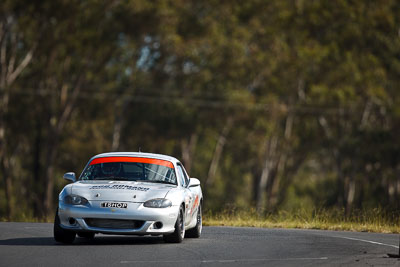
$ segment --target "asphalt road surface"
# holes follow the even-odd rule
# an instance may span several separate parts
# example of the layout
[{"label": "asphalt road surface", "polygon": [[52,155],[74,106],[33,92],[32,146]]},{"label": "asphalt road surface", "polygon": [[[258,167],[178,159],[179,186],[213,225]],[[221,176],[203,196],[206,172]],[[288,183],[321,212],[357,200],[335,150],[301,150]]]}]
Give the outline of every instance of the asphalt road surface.
[{"label": "asphalt road surface", "polygon": [[398,254],[399,235],[326,231],[221,227],[204,227],[202,237],[198,239],[186,239],[180,244],[167,244],[159,237],[112,236],[108,235],[98,235],[92,240],[77,238],[73,245],[63,245],[55,242],[52,235],[53,224],[43,223],[5,223],[0,223],[0,266],[122,266],[272,266],[400,266],[400,260],[395,258],[388,258],[387,253]]}]

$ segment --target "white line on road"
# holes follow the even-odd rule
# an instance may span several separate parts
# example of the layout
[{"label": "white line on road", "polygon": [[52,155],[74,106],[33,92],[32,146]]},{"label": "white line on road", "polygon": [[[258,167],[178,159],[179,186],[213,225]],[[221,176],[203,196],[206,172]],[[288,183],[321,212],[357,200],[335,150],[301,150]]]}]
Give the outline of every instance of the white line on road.
[{"label": "white line on road", "polygon": [[384,246],[386,246],[396,248],[397,248],[398,250],[399,246],[387,244],[373,241],[361,239],[354,238],[341,236],[331,236],[333,237],[345,239],[350,240],[363,242],[368,243]]},{"label": "white line on road", "polygon": [[180,260],[172,261],[164,260],[166,261],[161,260],[155,261],[120,261],[121,264],[146,263],[190,263],[188,262],[197,263],[224,263],[245,262],[252,262],[273,261],[298,261],[319,260],[326,260],[329,258],[325,257],[321,257],[317,258],[281,258],[259,259],[234,259],[226,260],[228,259],[214,260]]}]

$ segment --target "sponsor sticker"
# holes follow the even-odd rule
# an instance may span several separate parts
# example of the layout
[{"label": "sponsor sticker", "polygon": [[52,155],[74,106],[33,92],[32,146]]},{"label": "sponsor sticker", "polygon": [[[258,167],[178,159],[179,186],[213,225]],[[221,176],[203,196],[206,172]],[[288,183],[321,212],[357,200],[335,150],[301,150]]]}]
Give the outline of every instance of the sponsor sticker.
[{"label": "sponsor sticker", "polygon": [[147,192],[150,188],[138,186],[122,185],[93,185],[95,186],[91,186],[89,189],[93,190],[96,189],[114,189],[127,190],[140,191]]},{"label": "sponsor sticker", "polygon": [[102,157],[94,159],[90,162],[90,165],[98,164],[102,163],[121,162],[131,162],[140,163],[153,164],[167,167],[173,169],[174,169],[174,166],[172,162],[165,160],[149,158],[133,157]]},{"label": "sponsor sticker", "polygon": [[127,203],[115,202],[102,202],[101,205],[101,207],[106,208],[127,208],[128,204]]}]

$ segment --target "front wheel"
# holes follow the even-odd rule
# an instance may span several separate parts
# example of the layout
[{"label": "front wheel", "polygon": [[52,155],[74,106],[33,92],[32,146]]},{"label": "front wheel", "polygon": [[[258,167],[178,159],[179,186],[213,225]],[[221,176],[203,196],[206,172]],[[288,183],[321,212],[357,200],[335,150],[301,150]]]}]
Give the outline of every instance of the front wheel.
[{"label": "front wheel", "polygon": [[55,217],[54,226],[53,233],[54,231],[54,239],[58,242],[68,244],[72,244],[75,239],[76,234],[75,232],[63,229],[60,225],[60,220],[58,214],[58,209],[57,209]]},{"label": "front wheel", "polygon": [[172,234],[166,235],[163,236],[164,241],[168,243],[181,243],[183,240],[185,235],[184,220],[184,211],[182,206],[181,205],[179,212],[177,220],[175,224],[175,230]]},{"label": "front wheel", "polygon": [[185,237],[192,238],[198,238],[201,236],[202,228],[202,208],[200,204],[197,213],[197,222],[195,227],[186,231]]}]

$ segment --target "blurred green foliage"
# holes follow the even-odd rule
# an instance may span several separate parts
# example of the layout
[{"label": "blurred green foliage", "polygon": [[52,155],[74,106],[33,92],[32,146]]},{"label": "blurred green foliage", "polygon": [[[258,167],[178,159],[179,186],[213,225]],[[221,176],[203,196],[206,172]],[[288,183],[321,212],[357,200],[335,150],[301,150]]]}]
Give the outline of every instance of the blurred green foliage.
[{"label": "blurred green foliage", "polygon": [[320,1],[286,0],[215,1],[167,0],[148,1],[46,0],[38,1],[4,0],[0,9],[0,217],[45,217],[54,212],[58,192],[67,183],[60,177],[67,171],[80,172],[90,157],[98,153],[110,151],[141,151],[173,155],[182,160],[191,176],[201,180],[205,196],[205,205],[208,210],[217,211],[233,207],[243,210],[254,208],[259,215],[298,210],[343,209],[348,216],[355,210],[381,208],[388,211],[399,211],[400,204],[400,2],[393,0],[369,1],[354,0]]}]

